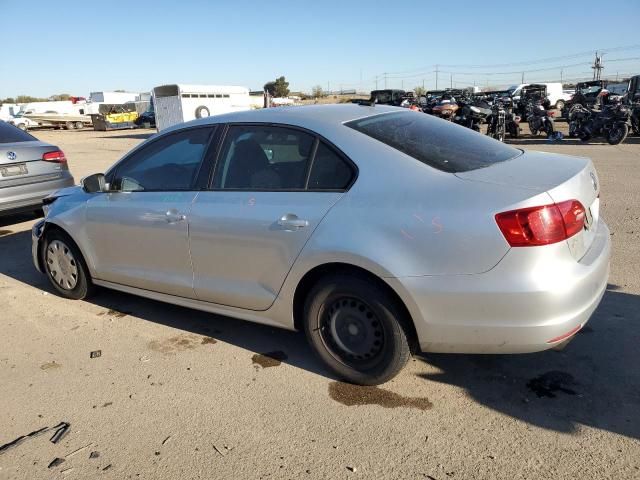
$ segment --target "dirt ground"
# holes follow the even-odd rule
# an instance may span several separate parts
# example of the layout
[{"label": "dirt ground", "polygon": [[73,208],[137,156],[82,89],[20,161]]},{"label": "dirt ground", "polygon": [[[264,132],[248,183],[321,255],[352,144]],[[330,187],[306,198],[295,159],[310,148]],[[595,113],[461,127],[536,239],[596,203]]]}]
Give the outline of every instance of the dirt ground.
[{"label": "dirt ground", "polygon": [[[55,296],[45,277],[35,271],[30,258],[30,228],[35,216],[0,217],[0,446],[47,427],[0,452],[0,479],[176,478],[183,479],[482,479],[583,478],[640,479],[640,137],[630,137],[624,145],[589,144],[568,140],[555,144],[526,136],[516,142],[523,148],[592,156],[599,171],[602,187],[602,214],[612,230],[613,255],[609,289],[591,321],[565,350],[515,356],[419,355],[395,380],[378,388],[353,387],[337,382],[313,357],[303,335],[185,309],[104,289],[88,301],[71,301]],[[104,169],[149,135],[149,131],[94,132],[88,131],[36,131],[35,136],[63,147],[76,179]],[[49,441],[62,423],[71,425],[58,443]],[[90,353],[99,350],[102,356],[90,359]]]}]

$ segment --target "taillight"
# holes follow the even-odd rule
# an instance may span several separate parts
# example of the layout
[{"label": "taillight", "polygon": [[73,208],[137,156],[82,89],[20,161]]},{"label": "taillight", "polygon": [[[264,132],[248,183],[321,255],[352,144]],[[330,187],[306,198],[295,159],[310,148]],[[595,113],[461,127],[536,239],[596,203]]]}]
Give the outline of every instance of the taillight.
[{"label": "taillight", "polygon": [[584,228],[585,218],[585,210],[582,204],[576,200],[569,200],[560,203],[520,209],[496,214],[495,219],[506,240],[512,247],[533,246],[547,245],[565,240],[578,233]]},{"label": "taillight", "polygon": [[44,153],[41,160],[56,163],[64,163],[68,162],[63,151],[59,150],[54,150],[56,151],[52,151]]}]

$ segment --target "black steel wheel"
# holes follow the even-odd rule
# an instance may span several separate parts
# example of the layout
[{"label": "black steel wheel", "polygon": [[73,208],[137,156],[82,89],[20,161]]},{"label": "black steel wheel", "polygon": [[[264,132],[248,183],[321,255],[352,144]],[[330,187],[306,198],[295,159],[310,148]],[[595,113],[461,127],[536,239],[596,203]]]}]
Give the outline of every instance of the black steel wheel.
[{"label": "black steel wheel", "polygon": [[391,379],[404,367],[411,355],[411,331],[402,310],[389,292],[375,281],[356,275],[333,275],[322,278],[309,293],[305,304],[304,329],[310,344],[319,358],[337,375],[348,382],[364,385],[378,385]]}]

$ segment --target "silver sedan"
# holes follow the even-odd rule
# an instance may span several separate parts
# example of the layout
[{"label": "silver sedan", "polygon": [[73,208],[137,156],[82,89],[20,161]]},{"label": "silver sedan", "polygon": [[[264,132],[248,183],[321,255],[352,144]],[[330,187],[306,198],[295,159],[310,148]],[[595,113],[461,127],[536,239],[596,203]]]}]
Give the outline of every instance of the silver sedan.
[{"label": "silver sedan", "polygon": [[103,174],[86,177],[80,187],[64,189],[46,199],[46,218],[33,227],[33,257],[36,266],[65,298],[83,299],[96,285],[214,313],[305,332],[312,349],[337,376],[358,384],[380,384],[396,376],[415,351],[473,353],[518,353],[539,351],[564,344],[584,325],[598,305],[607,285],[610,250],[609,230],[599,215],[599,181],[590,159],[519,150],[472,131],[421,113],[386,106],[337,105],[271,109],[222,115],[178,125],[145,141]]},{"label": "silver sedan", "polygon": [[38,140],[31,135],[10,124],[0,121],[0,215],[40,209],[44,197],[62,188],[74,185],[74,180],[68,168],[65,155],[58,147]]}]

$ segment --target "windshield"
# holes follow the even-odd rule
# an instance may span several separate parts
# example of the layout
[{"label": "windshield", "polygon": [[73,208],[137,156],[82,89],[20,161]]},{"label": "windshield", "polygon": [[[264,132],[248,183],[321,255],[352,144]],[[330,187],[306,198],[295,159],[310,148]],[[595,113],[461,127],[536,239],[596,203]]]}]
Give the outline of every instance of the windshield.
[{"label": "windshield", "polygon": [[414,158],[419,161],[439,170],[452,173],[469,171],[485,167],[514,158],[523,152],[517,149],[461,126],[423,114],[409,111],[404,112],[380,114],[348,122],[345,125]]}]

